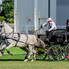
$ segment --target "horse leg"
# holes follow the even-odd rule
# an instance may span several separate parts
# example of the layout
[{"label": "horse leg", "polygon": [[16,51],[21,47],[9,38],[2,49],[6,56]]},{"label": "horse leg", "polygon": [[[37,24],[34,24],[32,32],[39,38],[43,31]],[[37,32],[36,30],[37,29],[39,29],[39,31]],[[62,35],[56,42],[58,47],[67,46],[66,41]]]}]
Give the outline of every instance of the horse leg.
[{"label": "horse leg", "polygon": [[24,59],[24,60],[28,58],[28,55],[29,51],[26,47],[22,47],[24,48],[20,48],[23,50],[27,53]]},{"label": "horse leg", "polygon": [[34,58],[30,61],[35,61],[36,59],[36,52],[33,48]]},{"label": "horse leg", "polygon": [[3,50],[6,46],[6,44],[4,44],[1,49],[2,56],[4,52],[3,51]]},{"label": "horse leg", "polygon": [[14,44],[10,44],[6,49],[7,53],[11,55],[13,55],[8,49],[15,46]]},{"label": "horse leg", "polygon": [[30,51],[28,58],[23,61],[26,62],[27,62],[30,57],[31,57],[33,53],[32,48],[33,50],[33,46],[31,45],[29,45],[29,53]]},{"label": "horse leg", "polygon": [[6,44],[4,44],[4,45],[0,47],[0,51],[1,50],[6,47]]},{"label": "horse leg", "polygon": [[2,41],[0,45],[0,49],[2,49],[3,44],[4,46],[4,41]]},{"label": "horse leg", "polygon": [[47,53],[47,49],[45,48],[45,44],[42,40],[40,43],[41,47],[44,51],[46,53]]},{"label": "horse leg", "polygon": [[6,45],[5,43],[2,47],[2,49],[6,47]]},{"label": "horse leg", "polygon": [[45,53],[47,53],[47,49],[45,47],[45,43],[41,40],[38,38],[37,39],[37,43],[34,45],[39,46],[44,50]]},{"label": "horse leg", "polygon": [[0,48],[0,54],[1,52],[0,56],[4,55],[3,54],[3,48],[6,47],[6,44],[1,43]]}]

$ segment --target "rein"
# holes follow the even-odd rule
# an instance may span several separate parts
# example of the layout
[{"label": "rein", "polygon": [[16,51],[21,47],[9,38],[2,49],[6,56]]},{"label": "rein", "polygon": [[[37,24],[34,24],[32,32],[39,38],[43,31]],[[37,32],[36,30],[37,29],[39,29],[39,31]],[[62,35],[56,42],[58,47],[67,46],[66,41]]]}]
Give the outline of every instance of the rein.
[{"label": "rein", "polygon": [[4,34],[8,34],[7,37],[15,32],[13,31],[10,33],[6,33]]},{"label": "rein", "polygon": [[[16,41],[15,47],[16,47],[18,42],[24,43],[27,44],[28,44],[27,42],[28,41],[28,37],[27,34],[25,34],[27,38],[26,42],[18,41],[20,40],[20,33],[14,33],[14,31],[13,31],[10,33],[9,34],[10,35],[5,36],[5,39],[11,39]],[[14,34],[18,34],[18,40],[14,39],[16,37],[12,38]],[[7,37],[11,35],[12,34],[13,34],[11,38],[9,37]],[[29,44],[30,46],[31,45],[33,44]],[[7,34],[9,33],[5,33]]]},{"label": "rein", "polygon": [[5,36],[5,39],[11,39],[15,41],[16,41],[27,44],[28,45],[32,45],[34,44],[30,44],[25,42],[19,41],[13,38],[10,38]]},{"label": "rein", "polygon": [[42,34],[46,32],[44,29],[45,28],[40,27],[39,29],[34,31],[35,32],[40,31],[40,29],[43,29],[45,31],[39,34]]},{"label": "rein", "polygon": [[19,43],[20,38],[20,34],[18,32],[18,39],[15,45],[16,48],[18,41]]},{"label": "rein", "polygon": [[[4,41],[6,39],[11,39],[15,41],[16,41],[15,47],[16,46],[17,46],[18,41],[19,42],[24,43],[28,45],[33,45],[35,44],[31,44],[27,43],[28,39],[28,38],[27,34],[25,34],[27,38],[26,42],[19,41],[20,39],[20,33],[14,33],[14,29],[11,33],[6,33],[4,30],[4,32],[0,34],[0,38],[1,36],[3,40],[4,37]],[[15,39],[14,34],[18,34],[18,39]],[[0,27],[2,26],[3,28],[4,24],[1,24]],[[3,37],[2,34],[5,33],[5,35]],[[10,38],[9,36],[12,34],[12,36]],[[2,31],[2,28],[1,29]]]},{"label": "rein", "polygon": [[[18,34],[18,39],[15,39],[15,36],[13,39],[14,33],[14,31],[13,31],[10,33],[5,33],[5,39],[11,39],[15,41],[16,41],[15,47],[16,47],[18,42],[24,43],[28,45],[33,45],[35,44],[31,44],[27,43],[28,39],[28,38],[27,34],[25,34],[27,38],[26,42],[19,41],[20,39],[20,33],[15,33]],[[37,30],[33,32],[35,32],[40,30],[41,28],[41,27]],[[11,35],[12,34],[12,37],[8,37]]]}]

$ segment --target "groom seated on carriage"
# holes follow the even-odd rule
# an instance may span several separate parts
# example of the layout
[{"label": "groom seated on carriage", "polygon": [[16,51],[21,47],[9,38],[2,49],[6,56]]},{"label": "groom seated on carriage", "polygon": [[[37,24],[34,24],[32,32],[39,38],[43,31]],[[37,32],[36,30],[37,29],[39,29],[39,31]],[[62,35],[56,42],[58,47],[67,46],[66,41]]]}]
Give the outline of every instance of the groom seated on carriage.
[{"label": "groom seated on carriage", "polygon": [[66,37],[69,37],[69,19],[67,19],[66,28],[65,37],[65,41],[66,43],[68,38]]},{"label": "groom seated on carriage", "polygon": [[57,28],[55,22],[51,19],[53,18],[49,18],[48,17],[47,22],[45,22],[42,26],[41,24],[41,28],[44,26],[48,25],[49,27],[50,28],[46,31],[47,35],[47,39],[46,39],[49,43],[49,41],[51,38],[52,34]]}]

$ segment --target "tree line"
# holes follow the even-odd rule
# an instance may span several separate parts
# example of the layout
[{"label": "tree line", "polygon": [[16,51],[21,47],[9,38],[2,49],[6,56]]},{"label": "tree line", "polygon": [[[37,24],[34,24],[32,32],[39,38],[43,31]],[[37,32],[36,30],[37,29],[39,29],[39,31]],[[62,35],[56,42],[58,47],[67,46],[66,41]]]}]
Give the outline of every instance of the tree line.
[{"label": "tree line", "polygon": [[6,20],[5,21],[10,23],[14,23],[14,0],[2,0],[2,4],[0,4],[0,7],[2,7],[2,10],[0,10],[0,21]]}]

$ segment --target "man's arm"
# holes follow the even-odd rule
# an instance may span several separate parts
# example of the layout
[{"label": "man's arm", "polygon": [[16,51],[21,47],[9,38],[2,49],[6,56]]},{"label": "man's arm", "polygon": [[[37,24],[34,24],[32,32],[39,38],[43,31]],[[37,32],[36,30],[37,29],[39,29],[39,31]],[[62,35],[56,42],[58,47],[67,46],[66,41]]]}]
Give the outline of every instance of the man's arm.
[{"label": "man's arm", "polygon": [[43,26],[44,26],[48,24],[48,22],[47,22],[42,25]]},{"label": "man's arm", "polygon": [[49,31],[50,31],[54,29],[54,26],[51,26],[53,27],[48,30]]},{"label": "man's arm", "polygon": [[48,31],[54,30],[57,29],[57,28],[54,22],[53,21],[52,26]]}]

